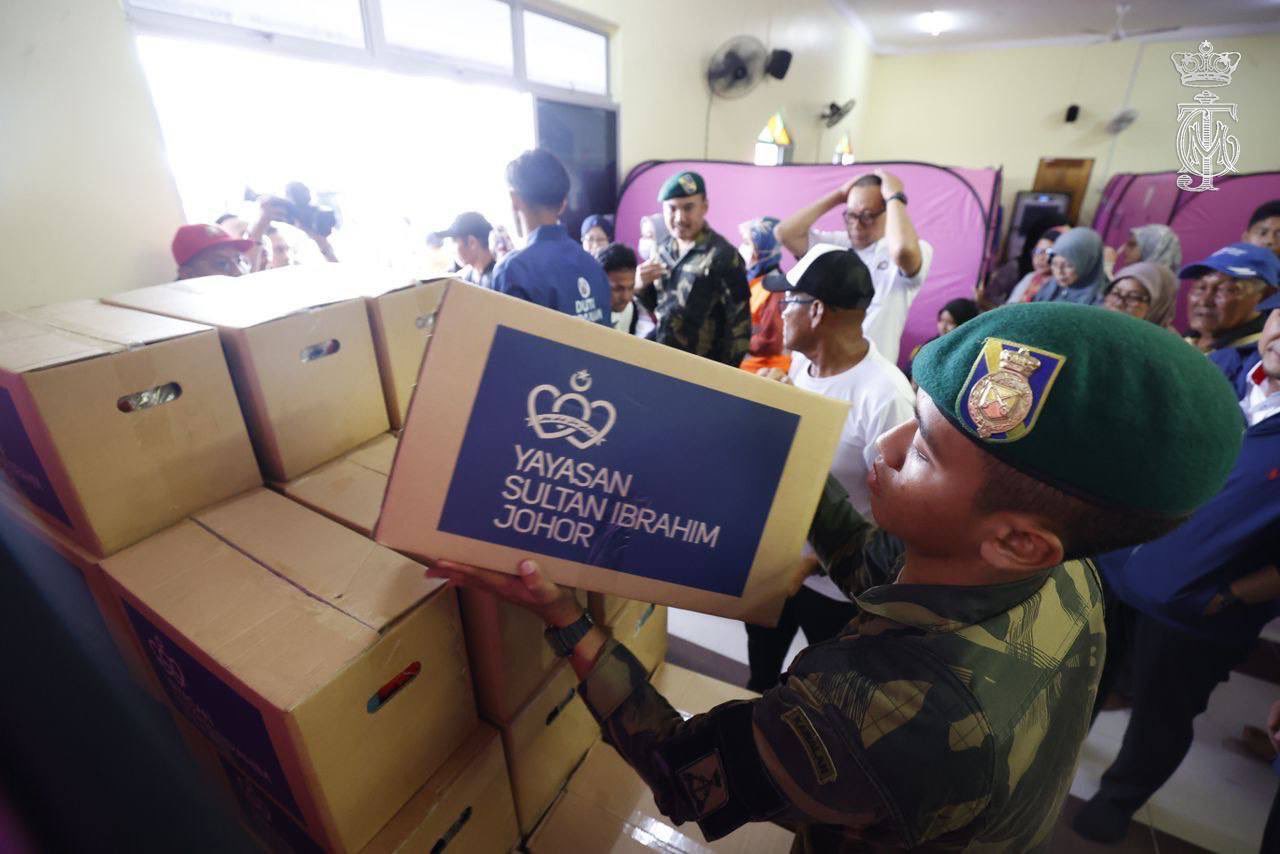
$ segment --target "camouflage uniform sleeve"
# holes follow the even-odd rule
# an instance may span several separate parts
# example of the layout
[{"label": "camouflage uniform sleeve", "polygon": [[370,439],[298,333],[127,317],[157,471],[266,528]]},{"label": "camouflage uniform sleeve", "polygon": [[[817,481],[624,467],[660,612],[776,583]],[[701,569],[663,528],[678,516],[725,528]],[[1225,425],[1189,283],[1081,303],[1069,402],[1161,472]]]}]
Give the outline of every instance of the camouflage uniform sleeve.
[{"label": "camouflage uniform sleeve", "polygon": [[[725,362],[736,367],[750,352],[752,328],[750,305],[750,288],[746,275],[745,263],[735,250],[729,262],[722,267],[723,299],[725,300],[727,349]],[[781,338],[780,313],[778,333]]]},{"label": "camouflage uniform sleeve", "polygon": [[695,820],[708,840],[716,840],[750,821],[773,821],[792,829],[814,824],[837,823],[851,829],[887,819],[890,814],[874,782],[862,772],[859,761],[830,720],[830,714],[809,703],[814,699],[792,690],[775,689],[759,700],[729,702],[685,721],[649,683],[642,666],[624,647],[610,640],[578,691],[602,727],[603,737],[640,775],[653,791],[658,808],[676,824]]},{"label": "camouflage uniform sleeve", "polygon": [[818,557],[823,570],[851,599],[871,587],[891,582],[899,571],[905,550],[900,540],[878,528],[859,514],[849,502],[848,494],[835,478],[828,474],[809,533],[809,541]]},{"label": "camouflage uniform sleeve", "polygon": [[656,339],[661,343],[688,352],[705,355],[699,352],[701,333],[706,324],[713,322],[712,315],[718,304],[724,300],[724,294],[720,264],[713,262],[704,272],[694,273],[686,267],[676,280],[669,282],[667,286],[677,288],[680,305],[679,310],[670,312],[663,320]]}]

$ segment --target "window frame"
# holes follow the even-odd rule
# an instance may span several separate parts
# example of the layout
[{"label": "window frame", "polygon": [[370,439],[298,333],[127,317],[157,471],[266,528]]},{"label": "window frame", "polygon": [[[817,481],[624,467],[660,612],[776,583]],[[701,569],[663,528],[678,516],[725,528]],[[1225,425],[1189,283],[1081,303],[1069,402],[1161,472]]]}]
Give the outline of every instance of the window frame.
[{"label": "window frame", "polygon": [[[618,111],[613,98],[613,28],[604,22],[577,15],[540,0],[500,0],[508,5],[511,14],[512,66],[511,73],[482,63],[389,44],[385,38],[380,0],[359,0],[364,45],[360,47],[283,34],[134,6],[130,0],[121,0],[124,11],[135,32],[184,37],[282,54],[315,61],[336,62],[406,74],[441,76],[465,82],[489,83],[513,88],[540,97]],[[527,75],[524,41],[524,12],[528,10],[604,37],[606,45],[605,94],[598,94],[531,81]]]}]

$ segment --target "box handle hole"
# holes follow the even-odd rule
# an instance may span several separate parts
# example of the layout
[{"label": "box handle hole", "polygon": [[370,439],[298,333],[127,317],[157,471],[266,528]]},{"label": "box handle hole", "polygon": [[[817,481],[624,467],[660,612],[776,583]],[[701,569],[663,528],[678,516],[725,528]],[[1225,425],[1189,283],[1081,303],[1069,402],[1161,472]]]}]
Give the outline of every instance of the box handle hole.
[{"label": "box handle hole", "polygon": [[301,352],[301,362],[310,362],[318,360],[338,352],[340,348],[340,342],[336,339],[329,339],[329,340],[310,345],[304,348]]},{"label": "box handle hole", "polygon": [[123,413],[130,413],[160,406],[177,399],[182,395],[182,387],[176,382],[170,382],[123,396],[117,400],[117,409]]},{"label": "box handle hole", "polygon": [[467,806],[462,812],[459,817],[436,842],[431,849],[431,854],[439,854],[444,851],[449,844],[458,834],[470,819],[473,811],[471,806]]},{"label": "box handle hole", "polygon": [[435,317],[434,313],[419,315],[415,320],[415,325],[418,329],[430,332],[434,325]]},{"label": "box handle hole", "polygon": [[378,690],[369,700],[367,704],[367,711],[371,714],[376,712],[386,705],[390,699],[402,690],[421,673],[421,662],[415,661],[394,677]]},{"label": "box handle hole", "polygon": [[546,718],[545,725],[550,726],[563,710],[573,699],[577,690],[571,687],[566,695],[548,714]]}]

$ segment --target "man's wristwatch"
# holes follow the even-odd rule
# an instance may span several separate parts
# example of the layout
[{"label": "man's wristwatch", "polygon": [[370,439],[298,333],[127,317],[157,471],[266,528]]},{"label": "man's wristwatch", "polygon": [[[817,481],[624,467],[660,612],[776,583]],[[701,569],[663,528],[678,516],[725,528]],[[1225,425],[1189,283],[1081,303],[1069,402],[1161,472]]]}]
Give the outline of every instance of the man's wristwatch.
[{"label": "man's wristwatch", "polygon": [[899,191],[885,199],[886,206],[890,202],[896,199],[902,202],[904,206],[907,205],[907,197],[904,192]]},{"label": "man's wristwatch", "polygon": [[588,613],[584,611],[579,619],[565,627],[559,628],[549,625],[544,631],[544,636],[556,655],[560,657],[569,657],[576,646],[595,624]]}]

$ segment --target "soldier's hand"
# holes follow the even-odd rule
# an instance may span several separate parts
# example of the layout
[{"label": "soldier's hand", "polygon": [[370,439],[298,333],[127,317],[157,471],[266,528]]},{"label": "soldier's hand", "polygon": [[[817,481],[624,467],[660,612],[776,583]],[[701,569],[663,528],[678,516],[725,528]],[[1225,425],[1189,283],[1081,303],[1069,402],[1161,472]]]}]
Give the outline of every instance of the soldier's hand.
[{"label": "soldier's hand", "polygon": [[642,285],[647,285],[660,278],[667,273],[667,267],[660,261],[655,258],[644,262],[637,269],[637,277]]},{"label": "soldier's hand", "polygon": [[527,559],[520,562],[515,575],[493,571],[450,561],[439,560],[431,562],[425,573],[426,577],[444,579],[456,585],[487,592],[537,614],[548,624],[567,627],[583,613],[581,607],[569,591],[558,586],[543,576],[536,562]]},{"label": "soldier's hand", "polygon": [[790,384],[790,379],[788,374],[777,368],[762,368],[757,370],[756,375],[786,384]]}]

